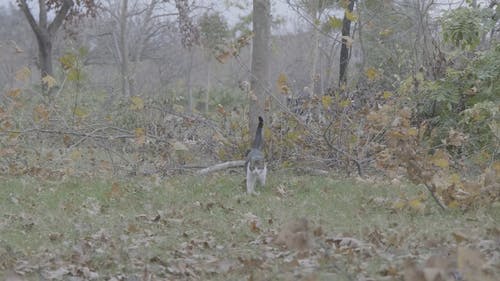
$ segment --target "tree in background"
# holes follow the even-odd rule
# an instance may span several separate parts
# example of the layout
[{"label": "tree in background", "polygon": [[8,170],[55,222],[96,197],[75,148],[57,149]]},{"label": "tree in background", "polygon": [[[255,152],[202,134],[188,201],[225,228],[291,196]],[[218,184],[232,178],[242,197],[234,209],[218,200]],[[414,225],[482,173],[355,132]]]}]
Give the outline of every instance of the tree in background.
[{"label": "tree in background", "polygon": [[250,132],[254,132],[257,127],[257,116],[264,116],[264,106],[266,95],[266,90],[268,89],[269,73],[269,52],[270,32],[271,18],[270,9],[271,5],[269,0],[253,0],[253,30],[254,34],[252,48],[251,78],[251,82],[249,114],[249,124]]},{"label": "tree in background", "polygon": [[[34,33],[38,44],[39,54],[39,64],[42,81],[48,76],[53,76],[52,53],[52,48],[54,40],[58,31],[65,21],[70,21],[82,16],[90,16],[94,17],[96,15],[97,3],[93,0],[77,0],[76,4],[71,0],[38,0],[38,8],[39,12],[38,23],[33,15],[32,10],[34,8],[29,7],[27,0],[17,0],[18,5],[28,21],[30,26]],[[55,16],[51,23],[48,19],[48,13],[54,10]]]},{"label": "tree in background", "polygon": [[223,46],[229,34],[229,31],[227,23],[223,16],[219,13],[205,13],[199,20],[198,24],[200,29],[200,42],[201,46],[205,52],[206,61],[207,63],[207,80],[205,98],[205,113],[208,113],[211,87],[212,73],[212,67],[213,57],[216,52],[222,51]]},{"label": "tree in background", "polygon": [[342,42],[340,54],[339,69],[339,87],[347,83],[347,69],[349,62],[350,55],[349,54],[349,50],[351,49],[352,41],[350,35],[351,23],[353,20],[353,11],[355,0],[349,0],[349,1],[346,7],[342,24]]},{"label": "tree in background", "polygon": [[189,65],[187,69],[186,78],[187,82],[188,102],[188,112],[192,114],[193,108],[192,83],[192,79],[193,57],[193,52],[192,48],[199,43],[199,31],[193,22],[191,16],[192,11],[194,7],[190,4],[188,0],[175,0],[176,7],[179,13],[178,18],[179,31],[180,31],[182,37],[181,42],[184,48],[189,49]]},{"label": "tree in background", "polygon": [[120,72],[120,79],[122,96],[127,97],[136,95],[137,89],[136,68],[138,63],[141,62],[144,51],[148,45],[160,31],[168,26],[167,18],[179,15],[176,12],[159,13],[155,11],[171,8],[166,6],[166,2],[159,0],[150,0],[130,5],[128,0],[116,0],[114,1],[107,1],[107,3],[101,6],[104,14],[109,14],[112,22],[111,29],[109,33],[112,37],[113,48],[111,48]]},{"label": "tree in background", "polygon": [[288,4],[308,22],[312,27],[312,48],[310,48],[311,52],[310,87],[309,87],[313,93],[317,93],[322,92],[323,87],[319,87],[321,83],[321,71],[318,71],[318,63],[320,60],[320,47],[321,35],[325,33],[322,28],[324,17],[327,16],[327,12],[332,10],[337,7],[338,0],[298,0],[292,1],[288,0]]}]

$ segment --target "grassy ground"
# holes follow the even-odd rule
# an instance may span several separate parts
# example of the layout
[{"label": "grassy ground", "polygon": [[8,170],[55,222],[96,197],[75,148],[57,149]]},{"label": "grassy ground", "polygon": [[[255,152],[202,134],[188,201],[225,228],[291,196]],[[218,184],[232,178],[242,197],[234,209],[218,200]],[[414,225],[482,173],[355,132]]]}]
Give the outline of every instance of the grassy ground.
[{"label": "grassy ground", "polygon": [[[467,212],[453,211],[441,212],[422,190],[415,186],[363,183],[326,177],[298,176],[285,173],[274,173],[267,187],[257,197],[243,194],[243,175],[197,177],[189,176],[164,180],[150,179],[103,180],[95,179],[71,179],[60,182],[41,181],[34,178],[2,178],[0,183],[0,279],[13,280],[400,280],[415,280],[434,267],[448,277],[457,272],[464,281],[471,274],[478,274],[487,280],[498,280],[500,269],[500,208],[496,205],[474,209]],[[466,264],[474,260],[481,269],[479,273]],[[429,262],[432,255],[439,257],[447,264]]]}]

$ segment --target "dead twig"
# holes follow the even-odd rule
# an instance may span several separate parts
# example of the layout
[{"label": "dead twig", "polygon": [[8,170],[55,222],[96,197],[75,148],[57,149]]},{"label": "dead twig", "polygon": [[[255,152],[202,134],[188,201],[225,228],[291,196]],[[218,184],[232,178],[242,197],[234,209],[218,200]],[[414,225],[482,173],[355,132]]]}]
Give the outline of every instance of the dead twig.
[{"label": "dead twig", "polygon": [[427,189],[431,195],[434,200],[440,208],[444,211],[446,210],[446,208],[440,201],[436,196],[434,192],[433,193],[433,188],[431,188],[428,184],[424,183],[424,185]]}]

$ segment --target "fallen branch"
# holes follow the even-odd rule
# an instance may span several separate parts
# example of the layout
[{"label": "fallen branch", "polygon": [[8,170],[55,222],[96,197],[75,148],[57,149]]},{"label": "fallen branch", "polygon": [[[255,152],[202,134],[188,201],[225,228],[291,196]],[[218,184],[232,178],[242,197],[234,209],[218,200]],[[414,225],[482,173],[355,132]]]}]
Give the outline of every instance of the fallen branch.
[{"label": "fallen branch", "polygon": [[239,167],[244,166],[245,162],[245,160],[236,160],[234,161],[230,161],[222,163],[217,164],[200,170],[196,173],[199,175],[205,175],[209,173],[225,169],[235,167]]},{"label": "fallen branch", "polygon": [[431,195],[434,200],[440,208],[444,211],[446,211],[446,208],[437,197],[434,192],[432,187],[425,183],[424,184],[424,185],[427,189]]},{"label": "fallen branch", "polygon": [[93,132],[102,131],[107,128],[100,128],[96,129],[91,133],[86,133],[74,131],[51,130],[49,129],[40,129],[32,128],[34,129],[29,129],[21,131],[19,130],[10,130],[6,131],[0,135],[4,135],[12,133],[18,134],[39,133],[53,134],[62,135],[71,135],[79,137],[87,138],[100,139],[105,139],[109,140],[114,139],[132,139],[137,137],[131,133],[124,135],[114,135],[116,136],[110,135],[111,136],[105,135],[94,135]]},{"label": "fallen branch", "polygon": [[304,167],[302,168],[298,168],[294,169],[298,172],[301,172],[305,174],[316,176],[325,176],[329,174],[329,172],[325,170],[313,168],[308,167]]}]

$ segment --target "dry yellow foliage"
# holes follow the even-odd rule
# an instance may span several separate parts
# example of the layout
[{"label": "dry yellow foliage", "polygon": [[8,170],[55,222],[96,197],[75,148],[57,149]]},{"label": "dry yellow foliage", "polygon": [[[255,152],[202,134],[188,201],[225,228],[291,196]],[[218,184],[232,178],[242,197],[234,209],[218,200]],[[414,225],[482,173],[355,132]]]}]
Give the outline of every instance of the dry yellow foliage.
[{"label": "dry yellow foliage", "polygon": [[15,73],[15,78],[16,80],[25,82],[29,79],[31,75],[31,71],[28,67],[24,66]]},{"label": "dry yellow foliage", "polygon": [[372,81],[378,78],[379,76],[379,71],[376,69],[372,67],[368,67],[370,68],[366,69],[365,73],[368,79]]},{"label": "dry yellow foliage", "polygon": [[141,145],[145,143],[146,137],[144,128],[136,128],[135,131],[135,140],[136,144]]},{"label": "dry yellow foliage", "polygon": [[323,96],[322,96],[321,100],[322,104],[325,109],[329,108],[333,101],[332,97],[330,96],[325,96],[327,95]]},{"label": "dry yellow foliage", "polygon": [[49,112],[43,104],[38,104],[40,105],[35,106],[33,110],[33,117],[35,122],[48,122],[49,114]]},{"label": "dry yellow foliage", "polygon": [[345,11],[345,15],[347,19],[353,22],[357,21],[358,19],[358,15],[355,13],[351,12],[346,9]]},{"label": "dry yellow foliage", "polygon": [[7,92],[7,95],[12,98],[17,98],[21,93],[21,89],[17,88],[18,89],[12,89]]},{"label": "dry yellow foliage", "polygon": [[70,154],[70,159],[74,161],[78,161],[82,156],[82,154],[79,149],[74,149]]},{"label": "dry yellow foliage", "polygon": [[442,150],[439,150],[431,157],[431,161],[434,165],[443,169],[445,169],[449,167],[449,162],[447,154]]},{"label": "dry yellow foliage", "polygon": [[289,93],[288,81],[287,77],[284,73],[280,73],[277,80],[276,85],[277,83],[277,89],[280,93],[284,95],[288,95]]},{"label": "dry yellow foliage", "polygon": [[138,111],[143,109],[144,107],[144,102],[142,98],[138,96],[135,96],[131,97],[131,102],[130,109],[132,110],[136,110]]},{"label": "dry yellow foliage", "polygon": [[51,75],[47,75],[42,78],[42,83],[47,86],[48,89],[50,89],[56,85],[57,83],[57,82],[54,77],[50,76]]}]

